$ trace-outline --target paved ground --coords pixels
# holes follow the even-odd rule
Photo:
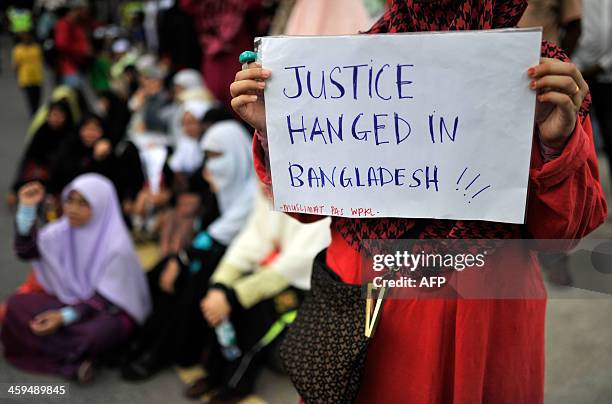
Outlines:
[[[546,402],[552,404],[612,403],[612,296],[576,289],[565,289],[551,288],[548,306],[546,353],[547,357]],[[114,371],[104,371],[92,386],[82,387],[72,384],[70,402],[94,404],[101,403],[176,403],[184,401],[181,397],[183,386],[173,371],[168,370],[147,383],[133,385],[122,382]],[[6,41],[0,41],[3,48],[1,53],[3,72],[0,78],[0,193],[7,189],[21,148],[27,122],[24,101],[8,71]],[[0,207],[0,299],[4,299],[24,279],[27,269],[25,265],[16,261],[11,251],[12,219],[4,207]],[[258,394],[269,403],[296,403],[296,396],[285,378],[267,372],[258,384]],[[572,258],[572,272],[580,284],[591,290],[612,290],[612,274],[593,274],[585,257],[578,255]],[[0,358],[0,385],[7,383],[55,381],[57,379],[25,374],[16,370]],[[612,239],[612,222],[599,229],[593,237]],[[605,183],[609,183],[608,174],[604,173]]]

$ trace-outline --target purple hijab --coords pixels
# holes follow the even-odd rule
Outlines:
[[[137,322],[142,323],[150,312],[151,302],[145,275],[139,262],[131,239],[122,217],[118,199],[113,184],[106,178],[97,174],[86,174],[78,177],[63,190],[64,201],[72,190],[78,191],[88,202],[92,210],[92,218],[83,227],[71,227],[66,216],[40,230],[37,241],[40,258],[33,263],[37,279],[44,289],[64,303],[70,305],[90,298],[97,293],[129,313]]]

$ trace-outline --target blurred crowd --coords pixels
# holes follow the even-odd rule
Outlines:
[[[239,53],[252,48],[254,37],[271,34],[336,34],[363,31],[386,9],[384,1],[301,1],[241,0],[123,1],[49,0],[45,1],[15,1],[3,11],[13,46],[12,65],[31,117],[26,144],[6,201],[16,212],[16,255],[32,262],[32,274],[1,307],[3,353],[12,364],[26,370],[56,374],[88,383],[101,365],[117,366],[126,381],[146,380],[170,365],[194,370],[184,393],[193,399],[206,395],[211,402],[233,402],[252,393],[257,375],[265,365],[279,369],[278,344],[287,324],[292,322],[305,291],[309,289],[313,257],[330,243],[329,220],[305,225],[271,209],[271,202],[256,179],[251,149],[252,130],[231,112],[229,86],[240,68]]]
[[[304,225],[271,209],[271,203],[257,182],[251,154],[252,132],[231,112],[229,87],[240,67],[238,57],[242,51],[252,49],[254,37],[266,35],[349,34],[367,30],[390,3],[383,0],[155,0],[144,1],[28,0],[2,2],[4,21],[12,42],[12,65],[31,117],[24,150],[6,201],[17,214],[16,251],[21,258],[36,260],[32,274],[2,309],[4,354],[13,364],[28,370],[54,373],[88,383],[102,358],[118,367],[126,380],[145,380],[170,364],[187,368],[200,364],[207,371],[190,383],[185,393],[194,399],[208,393],[212,402],[231,402],[251,394],[258,373],[265,364],[274,364],[279,337],[292,319],[309,283],[313,257],[330,242],[328,220]],[[612,151],[612,0],[533,0],[519,26],[544,26],[545,39],[558,43],[573,57],[591,86],[594,110],[608,157]],[[144,246],[155,250],[153,264],[142,258]],[[39,291],[53,297],[30,299]],[[33,246],[36,235],[49,242]]]

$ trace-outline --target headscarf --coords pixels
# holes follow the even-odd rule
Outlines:
[[[68,104],[62,100],[58,102],[52,102],[48,107],[47,117],[50,110],[59,109],[64,113],[65,117],[64,124],[59,128],[52,128],[46,120],[42,125],[33,135],[23,154],[12,189],[16,192],[23,183],[34,180],[45,181],[47,180],[61,150],[66,141],[69,141],[73,131],[73,120]],[[40,168],[46,168],[47,172],[41,171]],[[34,172],[30,172],[33,167],[37,167]]]
[[[69,106],[64,100],[50,103],[47,109],[47,118],[51,111],[57,109],[61,110],[65,117],[64,124],[59,128],[52,128],[46,119],[40,128],[35,132],[29,145],[24,155],[24,159],[30,159],[43,160],[48,159],[59,150],[59,148],[72,132],[74,124]]]
[[[74,89],[68,86],[63,85],[57,87],[53,92],[51,96],[51,102],[64,101],[68,104],[74,124],[77,124],[81,119],[82,112],[79,102],[78,95]],[[27,140],[30,140],[36,131],[45,123],[48,112],[48,105],[42,105],[36,113],[28,130],[27,135]]]
[[[191,69],[184,69],[175,74],[173,81],[174,85],[178,85],[182,87],[186,90],[195,89],[204,87],[204,83],[201,74],[197,70]]]
[[[143,323],[152,308],[147,283],[122,216],[117,195],[111,182],[98,174],[85,174],[77,178],[64,189],[62,199],[66,200],[71,191],[78,191],[88,202],[92,211],[92,216],[89,222],[81,227],[72,227],[66,217],[44,227],[38,235],[37,243],[41,256],[33,264],[37,280],[47,292],[57,297],[62,303],[71,305],[90,298],[97,293],[127,312],[139,323]]]
[[[211,237],[222,244],[229,245],[234,238],[245,224],[253,204],[257,183],[253,165],[250,136],[244,127],[234,120],[226,120],[215,124],[208,130],[202,140],[201,146],[204,152],[208,151],[221,152],[221,156],[213,158],[205,162],[205,167],[211,175],[218,189],[216,195],[221,216],[211,223],[207,230]]]
[[[168,109],[170,128],[170,132],[174,142],[179,148],[183,136],[182,125],[182,121],[185,110],[184,105],[187,101],[191,100],[205,102],[210,109],[211,102],[204,84],[202,76],[198,71],[191,69],[184,69],[175,74],[173,81],[174,86],[181,86],[184,90],[179,94],[175,94],[174,105]],[[194,103],[194,116],[199,115],[199,110],[198,105],[205,105]],[[186,93],[190,93],[188,97],[185,97]]]
[[[390,8],[367,33],[386,33],[430,31],[478,30],[515,27],[527,6],[527,0],[443,0],[431,2],[418,2],[414,0],[394,0]],[[354,218],[336,218],[332,224],[348,244],[356,250],[361,252],[364,240],[412,238],[431,239],[441,238],[458,239],[504,239],[521,237],[521,225],[494,222],[432,219],[386,218],[358,219]],[[568,61],[567,55],[553,44],[544,41],[542,45],[542,56]],[[583,103],[579,116],[583,120],[587,118],[590,103],[590,96]]]
[[[105,98],[108,102],[108,107],[103,115],[104,123],[108,131],[108,136],[114,145],[118,144],[125,136],[127,131],[127,127],[131,118],[131,114],[126,102],[122,100],[111,90],[100,92],[99,98]]]
[[[77,127],[77,130],[73,134],[73,141],[83,150],[92,150],[94,146],[86,146],[83,141],[81,134],[83,127],[93,122],[102,129],[102,135],[100,139],[104,139],[111,140],[108,131],[105,120],[99,115],[92,112],[87,112]],[[79,156],[76,153],[75,158]]]
[[[111,49],[113,53],[117,54],[121,54],[125,53],[130,50],[131,45],[129,41],[128,40],[124,38],[119,38],[121,39],[116,39],[112,44]]]
[[[443,0],[428,2],[420,2],[413,0],[394,0],[388,10],[371,29],[369,33],[398,32],[477,30],[504,28],[511,28],[516,26],[527,6],[527,0]]]
[[[94,150],[94,145],[89,146],[84,143],[81,134],[82,127],[94,121],[103,131],[101,139],[110,140],[102,118],[97,115],[88,112],[83,119],[77,128],[63,144],[59,152],[50,176],[47,186],[50,193],[54,194],[58,193],[66,186],[78,176],[85,173],[94,171],[100,174],[104,174],[108,178],[116,178],[115,172],[118,168],[117,165],[109,164],[101,164],[93,158]],[[104,160],[106,161],[113,156],[111,154]]]
[[[189,113],[194,116],[197,120],[202,121],[208,111],[212,108],[212,104],[210,102],[206,102],[201,100],[189,100],[184,103],[183,110],[184,113]]]
[[[203,154],[200,145],[200,139],[195,139],[183,133],[182,132],[177,142],[176,150],[170,159],[169,165],[173,172],[189,173],[190,174],[196,171],[203,164]],[[185,103],[182,108],[183,114],[188,113],[192,115],[199,121],[203,121],[204,117],[212,105],[208,102],[197,100],[190,100]]]

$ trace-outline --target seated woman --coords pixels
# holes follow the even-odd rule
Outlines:
[[[287,311],[296,308],[303,292],[309,289],[313,260],[317,253],[330,244],[330,219],[308,224],[303,224],[283,213],[273,212],[271,204],[261,189],[257,194],[256,204],[247,224],[232,244],[212,276],[210,289],[201,303],[201,311],[210,326],[219,330],[224,322],[229,322],[235,330],[236,344],[242,356],[230,357],[216,338],[205,363],[208,376],[196,382],[187,390],[186,395],[191,398],[196,398],[214,389],[220,402],[237,401],[252,393],[255,380],[271,350],[263,349],[260,341],[276,320]],[[258,353],[252,358],[251,353]]]
[[[100,93],[97,98],[96,103],[96,109],[104,120],[104,124],[108,128],[109,138],[114,145],[119,144],[119,142],[125,138],[131,114],[126,102],[117,96],[115,92],[111,90],[107,90]]]
[[[183,105],[182,126],[182,132],[178,138],[175,150],[169,161],[169,166],[177,177],[184,177],[181,182],[181,186],[186,183],[186,179],[202,166],[203,160],[203,155],[200,146],[200,141],[208,125],[205,118],[212,105],[208,102],[197,100],[189,100]]]
[[[197,234],[189,248],[163,258],[148,275],[154,308],[153,314],[145,325],[141,338],[132,348],[132,360],[122,368],[122,376],[128,380],[144,380],[165,366],[175,362],[180,366],[191,366],[199,362],[201,352],[207,337],[207,328],[199,309],[199,303],[206,293],[209,279],[228,246],[244,225],[252,208],[256,184],[250,151],[250,135],[237,121],[224,121],[211,126],[202,142],[206,163],[201,175],[208,181],[216,199],[220,215]]]
[[[71,125],[75,126],[80,122],[84,114],[88,111],[88,107],[82,95],[79,91],[68,86],[60,85],[53,90],[50,98],[50,102],[53,103],[62,101],[68,105],[70,110],[70,115],[72,119]],[[27,140],[30,140],[37,131],[44,123],[48,114],[48,109],[51,104],[45,104],[39,108],[31,122],[27,132]]]
[[[115,147],[110,140],[102,119],[98,115],[88,114],[83,120],[76,133],[67,140],[59,153],[57,161],[51,172],[48,184],[48,190],[51,195],[56,195],[69,183],[81,174],[90,173],[98,173],[111,180],[114,184],[121,202],[124,206],[135,199],[137,194],[143,186],[144,180],[138,151],[132,143],[128,143]]]
[[[116,193],[111,181],[97,174],[87,174],[79,177],[66,187],[62,195],[65,214],[61,219],[38,230],[35,225],[37,205],[44,199],[44,188],[37,182],[25,184],[19,192],[15,249],[18,257],[32,261],[36,279],[45,292],[16,294],[8,298],[5,317],[0,334],[6,359],[17,367],[28,371],[55,374],[85,382],[90,381],[93,375],[92,362],[127,340],[137,324],[142,323],[150,312],[151,302],[146,280],[122,217]]]
[[[35,132],[30,142],[27,146],[21,159],[11,191],[7,199],[10,207],[13,207],[17,203],[17,198],[16,194],[18,190],[24,183],[36,180],[44,183],[49,178],[51,169],[56,162],[57,158],[62,146],[71,135],[73,128],[72,118],[69,106],[65,101],[54,102],[49,105],[46,120]]]
[[[172,91],[173,99],[172,105],[168,110],[169,131],[172,138],[172,143],[176,145],[178,141],[183,134],[183,118],[185,110],[185,104],[191,100],[195,100],[203,102],[209,105],[209,108],[213,103],[213,99],[207,90],[200,72],[192,69],[183,69],[175,74],[172,81],[173,87]]]
[[[167,117],[169,105],[169,96],[164,87],[164,82],[165,74],[161,68],[156,65],[153,60],[144,60],[150,57],[147,55],[142,56],[143,64],[139,70],[139,78],[140,84],[139,88],[128,102],[128,106],[132,113],[130,122],[128,126],[128,131],[134,137],[141,135],[149,136],[153,135],[158,136],[168,142],[170,141],[168,134],[168,121]]]
[[[217,107],[210,109],[210,103],[198,100],[190,100],[184,104],[183,129],[176,150],[169,161],[169,166],[174,174],[174,188],[175,206],[164,214],[160,228],[160,249],[162,257],[176,253],[187,245],[202,224],[197,222],[198,216],[210,217],[211,213],[216,211],[216,203],[208,185],[202,178],[201,171],[204,157],[200,146],[201,139],[209,128],[216,123],[221,121],[232,120],[231,114],[223,107]]]

